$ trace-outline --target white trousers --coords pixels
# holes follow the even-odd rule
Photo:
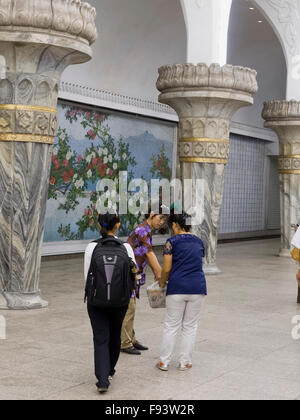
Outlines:
[[[176,340],[176,337],[181,327],[182,333],[181,349],[179,363],[182,364],[192,364],[192,356],[195,344],[196,336],[202,308],[205,299],[205,295],[168,295],[166,302],[166,314],[162,346],[160,361],[164,364],[168,366],[171,360]]]

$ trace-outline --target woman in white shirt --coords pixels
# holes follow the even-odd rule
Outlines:
[[[121,343],[121,330],[123,321],[127,311],[128,305],[116,308],[101,308],[88,304],[87,307],[93,331],[94,343],[95,374],[98,381],[96,385],[99,392],[103,393],[107,392],[112,378],[115,373],[115,367],[119,358]],[[99,222],[102,238],[115,237],[120,227],[120,217],[116,214],[108,214],[99,215]],[[90,243],[86,249],[84,261],[84,268],[85,280],[87,278],[92,259],[93,253],[98,243]],[[135,263],[135,258],[133,250],[129,244],[124,244],[128,255]]]

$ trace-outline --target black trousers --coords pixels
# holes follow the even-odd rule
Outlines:
[[[90,319],[93,332],[94,342],[95,375],[98,381],[97,386],[108,388],[110,384],[108,377],[114,375],[115,371],[115,367],[118,361],[120,355],[121,341],[121,334],[122,324],[128,308],[128,306],[119,308],[100,308],[88,305],[88,312]]]

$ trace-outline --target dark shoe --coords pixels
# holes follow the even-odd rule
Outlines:
[[[137,341],[132,345],[138,350],[143,351],[149,350],[148,347],[143,346],[142,344]]]
[[[121,352],[133,355],[141,355],[141,352],[139,351],[134,347],[129,347],[131,348],[121,349]]]
[[[100,394],[104,394],[104,393],[108,392],[108,388],[106,387],[97,387],[97,389]]]

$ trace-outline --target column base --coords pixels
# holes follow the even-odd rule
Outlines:
[[[217,275],[222,273],[222,271],[218,268],[216,264],[204,264],[203,266],[203,270],[206,275]]]
[[[279,252],[279,257],[290,258],[291,258],[291,253],[290,249],[281,249]]]
[[[0,309],[3,310],[7,309],[8,310],[23,310],[40,309],[48,307],[48,302],[42,299],[39,293],[14,293],[4,292],[2,296],[6,299],[0,299]]]

